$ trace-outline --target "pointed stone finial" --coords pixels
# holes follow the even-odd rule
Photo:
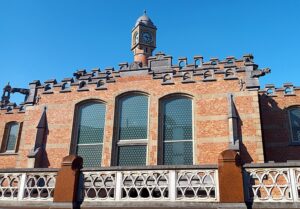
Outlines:
[[[144,11],[144,15],[148,14],[147,13],[145,8]]]

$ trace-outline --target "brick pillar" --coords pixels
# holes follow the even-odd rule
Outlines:
[[[54,205],[51,209],[54,208],[77,208],[77,193],[79,180],[80,170],[82,167],[83,160],[81,157],[73,155],[69,155],[69,156],[64,157],[62,162],[61,169],[58,171],[58,175],[57,175],[53,201]]]
[[[219,187],[220,201],[222,203],[244,203],[243,178],[243,175],[241,165],[241,161],[240,156],[236,151],[232,150],[225,150],[219,155],[218,162]]]
[[[134,56],[134,61],[137,62],[141,62],[143,66],[147,66],[148,64],[148,56],[147,56],[144,54],[137,54],[135,55]]]

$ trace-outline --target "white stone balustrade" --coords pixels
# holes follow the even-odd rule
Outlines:
[[[158,201],[170,201],[183,200],[213,202],[218,201],[218,192],[217,169],[200,169],[174,170],[163,169],[161,170],[129,170],[123,171],[119,170],[115,171],[90,171],[83,171],[81,191],[83,201],[101,201],[105,200],[118,201],[153,200]]]
[[[22,174],[18,173],[0,173],[0,200],[9,200],[18,199],[20,183]]]
[[[57,172],[53,170],[49,172],[45,170],[42,172],[14,172],[0,173],[0,200],[15,200],[20,201],[29,200],[52,201],[55,187],[55,183]]]
[[[281,167],[268,166],[267,164],[263,165],[262,167],[258,167],[253,166],[245,168],[244,173],[244,177],[246,196],[247,200],[251,202],[300,202],[300,168],[283,166]]]

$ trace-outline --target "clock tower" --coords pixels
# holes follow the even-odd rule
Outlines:
[[[137,19],[135,26],[132,30],[132,39],[131,50],[133,51],[134,55],[134,61],[137,62],[142,62],[143,66],[146,66],[148,57],[151,56],[153,51],[156,47],[156,32],[157,28],[156,27],[151,20],[146,14],[145,10],[143,15]]]

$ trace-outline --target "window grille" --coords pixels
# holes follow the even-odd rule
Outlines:
[[[134,145],[136,146],[120,146],[118,156],[119,154],[118,164],[124,166],[141,166],[146,165],[146,145],[142,145],[140,146]]]
[[[146,165],[147,144],[148,134],[148,97],[145,95],[136,93],[128,95],[121,97],[118,101],[118,121],[118,130],[117,143],[118,155],[117,164],[121,166],[135,166]]]
[[[11,123],[8,128],[9,128],[9,131],[7,137],[6,147],[6,151],[15,151],[15,149],[19,133],[19,124],[17,123]]]
[[[3,138],[0,152],[3,153],[7,152],[8,153],[12,153],[17,152],[18,143],[19,137],[21,131],[21,127],[22,123],[12,122],[10,122],[6,124]]]
[[[186,97],[174,97],[163,101],[163,116],[162,127],[163,131],[162,135],[163,141],[163,164],[170,165],[188,165],[193,164],[193,146],[192,105],[192,100]]]
[[[97,102],[89,102],[79,107],[78,115],[77,134],[77,145],[76,150],[77,154],[83,158],[83,167],[93,167],[101,165],[102,153],[103,140],[105,120],[105,104]]]

